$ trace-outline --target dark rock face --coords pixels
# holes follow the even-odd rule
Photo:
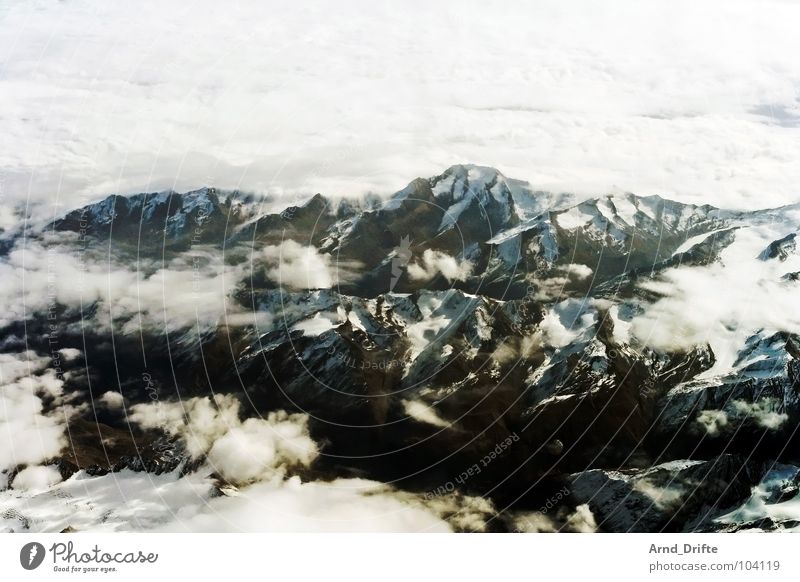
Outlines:
[[[206,188],[183,194],[172,192],[140,194],[128,197],[117,195],[110,196],[101,202],[72,211],[54,222],[49,228],[58,231],[72,231],[82,235],[132,247],[143,246],[146,252],[158,251],[158,247],[173,250],[184,250],[195,244],[218,242],[226,237],[226,233],[240,223],[239,209],[232,201],[232,193],[222,200],[214,188]]]
[[[190,254],[200,248],[229,271],[223,287],[233,311],[264,316],[265,322],[136,326],[136,314],[114,315],[100,300],[86,305],[56,305],[59,346],[82,351],[81,360],[65,366],[73,406],[87,405],[69,423],[72,446],[54,461],[65,478],[80,469],[96,474],[127,469],[159,473],[194,467],[179,441],[159,431],[144,431],[128,423],[126,409],[112,410],[98,404],[109,386],[125,395],[126,405],[223,393],[236,393],[247,417],[279,409],[310,414],[310,430],[324,453],[311,471],[320,477],[359,476],[390,482],[415,492],[428,492],[457,481],[460,493],[488,496],[499,506],[521,511],[538,508],[553,490],[570,489],[565,509],[587,503],[602,531],[730,531],[755,526],[714,520],[743,502],[774,462],[797,463],[796,427],[800,421],[800,338],[787,332],[760,330],[747,339],[730,371],[712,375],[719,358],[709,343],[660,351],[636,340],[629,331],[633,320],[662,296],[648,285],[674,268],[715,266],[753,220],[774,220],[773,214],[741,213],[624,193],[577,202],[570,196],[538,192],[489,168],[453,166],[437,177],[415,180],[387,201],[333,202],[320,195],[279,213],[261,214],[256,200],[218,189],[118,196],[69,212],[32,237],[46,246],[46,233],[78,233],[77,253],[89,248],[106,253],[116,269],[158,269],[176,257],[200,271]],[[337,275],[320,288],[280,286],[264,249],[283,252],[289,242],[312,256],[311,269],[328,269]],[[49,353],[50,319],[42,312],[5,326],[2,351]],[[772,243],[758,258],[780,264],[796,251],[794,233]],[[769,498],[777,504],[796,493],[796,482]],[[760,527],[789,527],[778,519],[762,518]],[[794,285],[791,272],[780,285]]]
[[[618,532],[694,531],[698,524],[704,524],[723,513],[727,509],[743,501],[749,496],[751,487],[759,481],[764,471],[762,466],[731,455],[724,455],[708,461],[672,461],[643,470],[613,471],[595,469],[571,475],[572,493],[578,503],[588,503],[595,515],[601,530]]]
[[[744,454],[762,449],[772,449],[793,439],[796,427],[800,421],[800,393],[796,375],[798,338],[790,334],[779,333],[768,337],[758,335],[750,338],[740,356],[736,373],[725,376],[687,382],[667,393],[658,404],[660,411],[654,430],[654,441],[670,443],[669,449],[672,454],[687,455],[699,449],[709,452],[738,451]]]
[[[790,255],[797,252],[797,248],[796,233],[790,233],[784,237],[773,242],[762,252],[759,258],[763,260],[777,259],[785,262]]]
[[[73,419],[68,424],[70,439],[70,445],[57,463],[59,471],[65,479],[81,469],[92,475],[100,475],[125,469],[136,471],[146,471],[158,474],[173,471],[188,460],[181,443],[157,433],[143,433],[135,426],[126,426],[127,430],[112,427],[85,419]]]

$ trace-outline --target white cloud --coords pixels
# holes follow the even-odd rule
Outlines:
[[[741,400],[734,400],[731,404],[736,412],[753,418],[761,427],[773,430],[779,430],[788,419],[788,414],[782,412],[778,412],[781,403],[773,398],[766,398],[753,402],[749,402]]]
[[[593,514],[590,509],[588,504],[583,504],[576,507],[575,511],[569,515],[566,521],[566,528],[570,531],[577,533],[593,533],[597,531],[597,525]]]
[[[59,352],[65,361],[73,361],[82,355],[82,353],[80,350],[73,348],[63,348],[59,350]]]
[[[0,493],[4,506],[15,509],[0,518],[0,530],[19,528],[18,516],[24,516],[34,530],[56,531],[69,525],[79,530],[244,531],[451,531],[450,523],[460,529],[481,530],[494,511],[490,502],[477,498],[455,496],[425,501],[421,496],[395,490],[385,484],[359,479],[342,479],[304,483],[296,476],[289,477],[291,469],[310,465],[320,451],[308,433],[306,415],[272,412],[265,418],[239,419],[239,402],[230,395],[217,395],[213,398],[194,398],[181,402],[133,405],[131,419],[145,428],[160,427],[184,440],[191,455],[206,458],[198,470],[182,477],[179,470],[163,476],[126,471],[93,478],[80,471],[62,484],[51,468],[33,467],[15,477],[13,487],[31,492],[27,495]],[[227,482],[222,497],[215,491],[210,474],[220,475]],[[86,510],[75,514],[74,504],[86,505]]]
[[[41,490],[46,490],[62,480],[61,474],[55,467],[49,466],[30,466],[17,473],[11,484],[12,488],[16,490],[32,491]]]
[[[728,417],[724,410],[703,410],[698,415],[696,420],[705,430],[708,435],[713,436],[718,436],[723,428],[728,425]]]
[[[781,330],[800,334],[800,312],[797,308],[797,285],[780,280],[785,273],[800,269],[800,257],[793,256],[783,262],[758,260],[758,256],[766,245],[786,234],[786,224],[769,224],[738,229],[735,242],[720,253],[720,261],[704,266],[675,268],[666,271],[659,280],[645,283],[641,287],[663,296],[631,321],[631,331],[640,341],[652,347],[668,350],[683,350],[710,343],[717,362],[707,375],[718,374],[731,370],[747,337],[759,331]],[[789,215],[786,219],[792,222],[796,217]]]
[[[130,420],[146,428],[161,428],[174,435],[180,435],[186,443],[187,450],[192,457],[199,457],[207,452],[215,440],[225,434],[228,430],[239,426],[239,403],[233,395],[216,394],[212,397],[194,398],[178,402],[161,402],[138,404],[131,407]]]
[[[29,492],[12,491],[0,492],[0,501],[6,511],[0,515],[0,531],[23,531],[21,516],[26,519],[31,531],[57,532],[68,526],[80,531],[303,532],[447,532],[452,528],[437,514],[406,494],[394,491],[379,483],[357,479],[340,479],[329,482],[302,483],[297,477],[281,482],[274,480],[257,483],[219,496],[203,471],[182,477],[176,472],[160,475],[124,471],[102,476],[90,476],[81,472],[45,491],[38,490]]]
[[[288,468],[310,465],[318,454],[317,446],[308,434],[307,416],[300,414],[288,414],[282,411],[272,412],[265,418],[250,418],[241,422],[239,401],[232,395],[217,394],[213,397],[193,398],[179,402],[160,402],[134,405],[131,409],[130,419],[145,428],[161,428],[185,441],[188,451],[195,459],[205,454],[209,466],[229,483],[244,484],[275,477],[283,478]]]
[[[302,245],[292,240],[287,240],[278,245],[270,245],[263,248],[262,253],[267,262],[266,275],[274,282],[284,287],[292,289],[308,289],[331,288],[334,283],[334,276],[331,255],[321,254],[315,247]]]
[[[410,504],[402,496],[396,496],[379,483],[355,479],[340,479],[329,483],[321,482],[302,483],[297,479],[291,479],[281,487],[268,483],[259,483],[242,492],[239,497],[219,497],[210,501],[208,510],[199,512],[189,519],[173,523],[163,528],[168,531],[214,532],[218,531],[343,532],[450,532],[448,524],[420,503]]]
[[[333,11],[321,1],[302,6],[249,3],[230,6],[206,0],[187,8],[152,0],[111,5],[95,0],[53,4],[23,3],[7,8],[0,24],[0,51],[6,57],[0,95],[4,139],[14,146],[1,149],[0,162],[10,197],[67,201],[118,191],[151,191],[171,186],[184,190],[209,181],[220,187],[341,194],[395,191],[416,175],[432,175],[453,163],[478,161],[545,188],[603,191],[614,185],[646,194],[657,193],[690,200],[752,206],[796,200],[800,146],[796,131],[800,43],[793,25],[800,16],[800,5],[775,0],[756,6],[746,1],[615,3],[541,1],[504,3],[502,9],[484,2],[376,4],[345,0]],[[435,33],[410,40],[407,33],[422,22],[435,22]]]
[[[779,430],[788,419],[788,414],[778,411],[781,403],[773,398],[764,398],[754,402],[749,402],[742,400],[732,400],[725,410],[710,409],[701,411],[697,416],[696,420],[709,436],[717,436],[734,420],[750,417],[760,426],[772,430]]]
[[[528,512],[517,515],[513,523],[514,531],[522,533],[554,533],[558,531],[557,525],[552,518],[545,514],[540,512]]]
[[[498,512],[490,500],[479,496],[471,496],[455,493],[441,496],[435,496],[425,501],[425,507],[449,523],[458,531],[471,533],[486,531],[487,522],[497,516]],[[396,496],[405,498],[409,503],[414,503],[413,497],[408,494],[402,494],[398,492]]]
[[[642,479],[634,482],[633,489],[645,495],[651,499],[656,507],[663,510],[673,509],[680,506],[683,501],[685,491],[680,487],[669,485],[664,487],[656,485],[646,479]]]
[[[418,421],[443,428],[449,427],[450,423],[440,417],[435,408],[417,400],[402,400],[405,412],[408,416]]]
[[[552,533],[559,532],[592,533],[597,531],[597,523],[587,503],[578,506],[570,514],[563,508],[554,516],[537,511],[520,513],[514,517],[513,526],[515,531],[525,533]]]
[[[588,278],[592,275],[593,271],[591,268],[585,265],[572,263],[567,265],[562,268],[567,274],[572,276],[578,280],[584,280]]]
[[[257,481],[276,475],[283,476],[282,471],[291,466],[308,466],[318,454],[317,446],[308,436],[305,424],[307,419],[299,415],[290,416],[285,414],[271,413],[267,420],[256,418],[247,419],[239,426],[231,429],[224,435],[215,441],[208,453],[208,462],[227,481],[235,483],[245,483]]]
[[[29,239],[11,249],[7,257],[0,258],[0,326],[23,320],[58,304],[74,309],[100,303],[92,323],[109,330],[112,324],[123,333],[137,333],[141,327],[171,330],[198,327],[204,330],[217,325],[256,325],[260,329],[272,323],[270,314],[249,311],[230,299],[229,293],[246,274],[247,264],[235,266],[225,265],[218,253],[199,247],[170,261],[165,266],[134,270],[88,253],[82,256],[64,246],[50,242],[46,246]],[[78,350],[66,349],[62,355],[68,360],[81,354]],[[83,316],[85,325],[91,320],[88,316]]]
[[[109,408],[114,409],[120,409],[124,408],[124,403],[125,399],[121,393],[116,391],[107,391],[100,397],[100,401],[104,404]]]
[[[57,455],[66,444],[64,433],[65,412],[57,408],[52,412],[45,412],[41,396],[60,397],[63,382],[55,377],[52,371],[44,371],[49,359],[29,353],[17,354],[0,354],[0,433],[4,443],[0,450],[0,471],[7,471],[19,465],[30,465],[40,463]]]
[[[463,281],[469,276],[473,266],[470,262],[466,260],[460,261],[444,252],[430,249],[426,249],[423,253],[422,260],[408,265],[407,270],[409,277],[414,280],[427,280],[431,279],[440,273],[449,281]]]
[[[580,339],[587,340],[594,336],[593,329],[596,322],[596,312],[585,302],[574,299],[567,299],[552,306],[545,314],[539,325],[539,329],[542,338],[531,338],[534,342],[540,339],[543,343],[556,348],[564,347]]]

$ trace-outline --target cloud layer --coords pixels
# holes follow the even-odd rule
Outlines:
[[[797,214],[792,214],[785,221],[738,229],[734,243],[720,253],[720,261],[704,266],[685,266],[669,269],[657,280],[644,282],[641,287],[664,296],[631,321],[631,329],[634,335],[650,346],[665,350],[684,350],[699,345],[710,344],[716,357],[713,373],[721,373],[732,367],[747,337],[761,330],[800,333],[800,312],[796,309],[798,292],[796,283],[784,280],[785,274],[800,270],[800,255],[791,255],[785,260],[763,260],[759,257],[768,245],[796,229]]]
[[[205,329],[221,324],[267,326],[272,318],[269,314],[248,311],[229,298],[229,292],[246,274],[249,265],[232,266],[224,264],[218,253],[199,247],[166,263],[143,261],[132,268],[118,264],[98,254],[77,254],[69,246],[53,243],[43,244],[32,239],[20,240],[6,257],[0,257],[0,326],[35,316],[45,317],[47,310],[59,305],[72,309],[87,309],[97,301],[99,305],[93,321],[101,328],[110,329],[112,324],[123,333],[136,333],[141,327],[172,330],[195,327]],[[83,322],[90,320],[87,314]]]
[[[180,469],[165,475],[124,471],[95,477],[80,471],[62,483],[59,473],[53,467],[31,466],[14,477],[13,490],[0,491],[0,531],[15,531],[24,528],[34,531],[58,531],[68,526],[78,530],[107,531],[292,531],[447,532],[454,528],[481,531],[497,511],[486,499],[453,494],[428,500],[374,481],[354,478],[304,482],[291,470],[309,466],[319,453],[317,445],[309,436],[306,415],[275,412],[264,418],[240,419],[239,401],[230,395],[219,394],[212,397],[136,405],[131,408],[130,419],[145,428],[160,428],[182,439],[190,455],[202,463],[197,469],[183,476]],[[75,505],[86,508],[75,513]]]
[[[409,276],[412,280],[427,280],[431,279],[440,273],[449,281],[464,281],[470,274],[472,269],[472,265],[468,260],[460,261],[444,252],[430,249],[425,249],[420,261],[409,264],[407,269]]]
[[[454,163],[473,162],[496,166],[508,175],[531,181],[538,188],[598,192],[616,186],[644,194],[657,193],[680,199],[736,206],[774,205],[797,198],[800,116],[798,100],[800,39],[795,31],[800,5],[785,1],[649,2],[488,2],[373,4],[346,0],[333,7],[318,0],[302,4],[197,2],[187,6],[150,0],[110,4],[96,0],[51,3],[43,0],[5,5],[0,18],[0,52],[4,60],[0,83],[0,121],[5,148],[0,148],[0,171],[7,201],[32,198],[74,206],[80,198],[93,198],[109,192],[149,191],[171,186],[185,190],[203,184],[276,192],[346,194],[395,191],[416,175],[432,175]],[[434,27],[429,35],[408,35],[424,22]]]
[[[65,414],[60,408],[51,413],[44,412],[43,397],[57,402],[61,398],[63,381],[57,378],[53,370],[44,370],[50,362],[48,358],[36,356],[32,353],[17,354],[0,354],[0,436],[3,440],[3,445],[0,449],[0,473],[6,473],[21,465],[34,465],[56,456],[67,443],[64,433]],[[40,482],[41,472],[33,471],[21,480],[25,483]]]
[[[161,428],[183,439],[191,456],[198,458],[204,456],[211,468],[230,484],[245,484],[274,477],[282,478],[288,468],[310,465],[318,453],[317,446],[308,435],[306,416],[299,414],[290,415],[283,412],[272,412],[265,418],[250,418],[240,422],[240,404],[232,395],[215,394],[213,398],[206,397],[177,402],[163,402],[134,405],[130,418],[145,428]]]

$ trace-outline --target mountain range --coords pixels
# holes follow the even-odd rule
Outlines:
[[[800,526],[796,505],[800,477],[797,427],[800,420],[800,328],[790,306],[798,293],[800,205],[757,211],[739,211],[620,192],[589,198],[539,191],[492,168],[457,164],[436,177],[415,179],[390,198],[332,199],[316,194],[304,204],[265,214],[260,198],[214,188],[114,196],[4,235],[2,265],[13,279],[14,307],[1,314],[0,354],[35,354],[61,383],[56,394],[37,387],[42,416],[64,413],[67,444],[40,462],[57,468],[62,478],[127,471],[190,474],[200,470],[214,448],[197,452],[169,423],[141,422],[141,411],[151,404],[193,402],[221,393],[235,398],[242,422],[281,411],[306,415],[309,437],[319,445],[320,456],[296,473],[306,480],[370,479],[429,502],[443,494],[484,498],[493,507],[481,528],[491,531],[517,530],[560,491],[568,491],[548,517],[557,529],[569,529],[576,511],[588,511],[599,531],[701,531],[784,530]],[[213,473],[220,495],[247,484]],[[7,488],[26,462],[7,466]],[[455,529],[475,530],[451,519]]]

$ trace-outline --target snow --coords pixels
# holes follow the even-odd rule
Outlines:
[[[612,202],[620,219],[628,225],[633,227],[636,226],[636,220],[635,218],[638,210],[634,202],[633,196],[629,194],[625,194],[623,195],[615,196],[611,198],[611,202]]]
[[[541,219],[533,219],[523,222],[514,227],[503,230],[497,233],[487,241],[487,244],[500,244],[510,239],[518,236],[524,232],[535,228],[541,224]]]
[[[600,214],[608,223],[613,224],[617,218],[617,214],[610,200],[606,197],[607,198],[601,198],[596,201],[596,206]]]
[[[166,204],[173,193],[172,191],[163,191],[150,196],[147,200],[142,211],[142,219],[148,221],[152,219],[159,206]]]
[[[492,329],[491,325],[493,321],[492,317],[483,307],[479,307],[473,311],[476,327],[477,338],[484,341],[490,340],[492,336]]]
[[[506,178],[494,168],[471,165],[464,166],[452,166],[432,185],[432,191],[439,203],[451,203],[446,210],[438,230],[443,231],[453,227],[458,221],[462,213],[476,202],[484,206],[492,200],[498,204],[502,212],[501,222],[509,221],[513,213],[513,197],[508,187]]]
[[[543,228],[539,238],[539,249],[546,261],[551,264],[555,262],[559,256],[558,245],[555,232],[551,224],[548,222],[543,224]]]
[[[185,213],[189,214],[196,210],[209,210],[213,205],[213,201],[209,189],[205,188],[188,192],[180,196],[181,202],[181,210]]]
[[[720,252],[720,260],[709,265],[676,267],[665,271],[659,280],[641,283],[641,287],[658,293],[663,296],[632,320],[632,333],[647,345],[659,349],[685,349],[709,343],[717,360],[713,367],[700,376],[706,378],[729,374],[736,370],[740,352],[750,337],[761,332],[767,335],[779,330],[800,334],[800,313],[797,309],[797,288],[780,280],[785,273],[800,270],[800,256],[791,256],[785,261],[763,261],[758,258],[766,246],[786,230],[786,224],[769,222],[750,225],[742,224],[733,243]]]
[[[302,331],[305,336],[318,336],[338,326],[342,322],[338,321],[337,315],[317,312],[312,318],[300,321],[292,327],[292,331],[297,330]]]
[[[739,524],[768,518],[775,522],[786,520],[795,522],[800,520],[800,495],[779,503],[771,503],[769,498],[787,484],[796,480],[800,469],[794,466],[776,463],[774,467],[764,476],[759,484],[753,488],[750,498],[737,508],[714,521],[725,524]],[[794,530],[800,529],[795,526]]]
[[[521,240],[517,237],[513,237],[505,240],[496,246],[497,257],[508,267],[512,267],[520,261],[521,257]]]
[[[354,303],[347,315],[347,319],[354,328],[367,332],[373,333],[377,331],[374,325],[370,321],[369,315],[375,310],[375,301],[371,301],[367,303],[365,310],[361,305]]]
[[[468,296],[457,291],[451,290],[444,292],[422,292],[417,302],[422,317],[421,321],[407,322],[406,327],[406,334],[411,344],[411,348],[408,359],[410,369],[411,364],[430,346],[447,336],[456,329],[463,319],[473,312],[474,306],[481,300],[474,296]]]
[[[439,228],[440,232],[453,227],[457,222],[460,216],[475,200],[474,195],[470,193],[448,208],[442,218]]]
[[[561,228],[567,230],[572,230],[581,228],[593,221],[598,216],[596,212],[591,211],[591,207],[586,202],[563,212],[556,213],[553,218]]]
[[[540,325],[545,343],[553,348],[562,348],[579,341],[590,341],[594,334],[593,329],[597,319],[597,313],[584,301],[570,298],[553,305],[545,315]]]
[[[320,242],[319,247],[328,252],[332,252],[337,249],[331,245],[339,244],[349,236],[355,229],[359,221],[360,216],[353,217],[338,221],[331,226],[329,230],[329,234]],[[392,200],[386,204],[387,210],[390,205],[399,205],[401,201]]]
[[[440,180],[432,187],[432,192],[436,198],[447,194],[453,193],[453,199],[459,199],[463,194],[464,185],[462,180],[459,180],[458,186],[454,188],[456,178],[456,174],[451,174]]]
[[[406,335],[411,343],[411,351],[408,359],[409,363],[414,361],[427,347],[436,341],[449,327],[453,323],[452,314],[443,314],[433,317],[429,317],[422,321],[408,326],[406,329]]]
[[[680,245],[672,255],[673,257],[679,255],[692,249],[694,246],[702,243],[709,238],[721,232],[729,230],[729,227],[726,227],[717,229],[688,238],[684,243]]]
[[[395,194],[383,205],[383,209],[391,211],[399,209],[404,201],[408,199],[408,198],[415,190],[413,185],[410,184]]]
[[[649,218],[654,221],[658,221],[658,207],[663,201],[659,196],[647,196],[639,199],[639,203],[638,208],[640,212]]]
[[[79,531],[107,532],[126,531],[286,532],[291,531],[373,532],[386,531],[449,531],[449,526],[419,502],[414,503],[378,483],[357,479],[340,479],[330,482],[303,483],[297,478],[264,481],[241,489],[226,488],[224,496],[216,494],[210,475],[211,468],[205,465],[197,472],[181,477],[179,471],[161,475],[123,471],[102,476],[90,476],[82,471],[45,491],[23,491],[7,490],[0,493],[0,531],[58,532],[69,526]],[[22,527],[27,521],[29,529]]]

